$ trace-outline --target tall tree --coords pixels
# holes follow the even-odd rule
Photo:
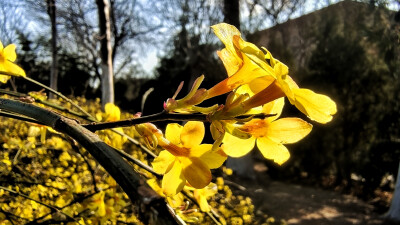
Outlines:
[[[224,18],[224,22],[228,23],[235,26],[240,30],[240,15],[239,4],[239,0],[224,0],[223,7]]]
[[[57,52],[57,36],[56,15],[56,1],[54,0],[46,0],[47,8],[47,12],[50,18],[51,24],[51,51],[52,61],[50,75],[50,87],[55,90],[59,89],[58,88],[58,73]],[[50,97],[51,98],[55,97],[51,92]]]
[[[110,8],[108,0],[96,0],[98,11],[98,15],[100,34],[100,47],[101,69],[101,80],[102,106],[104,107],[105,104],[110,102],[113,103],[114,101],[114,94],[113,71],[112,52],[111,37],[110,14]]]

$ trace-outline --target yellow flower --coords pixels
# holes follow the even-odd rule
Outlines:
[[[0,40],[0,71],[11,73],[22,76],[25,76],[25,71],[21,68],[15,64],[13,63],[16,59],[17,56],[15,51],[16,47],[13,43],[9,45],[4,48],[2,43]],[[2,75],[0,75],[0,82],[5,83],[10,79],[10,76]]]
[[[105,106],[105,120],[108,121],[113,122],[111,121],[116,121],[120,120],[121,111],[120,111],[119,107],[118,107],[112,103],[107,103]]]
[[[298,86],[289,75],[285,71],[279,75],[277,80],[279,85],[285,94],[288,98],[291,104],[293,105],[312,120],[321,123],[326,123],[331,121],[334,115],[337,111],[337,107],[335,102],[330,98],[328,96],[316,93],[311,90],[303,88],[299,88]]]
[[[217,185],[214,183],[210,183],[210,184],[205,187],[206,188],[198,189],[194,189],[193,191],[193,195],[200,207],[201,211],[205,212],[209,212],[211,209],[209,204],[208,203],[207,199],[208,199],[215,195],[218,191]]]
[[[164,174],[162,185],[163,193],[167,196],[175,195],[177,193],[182,190],[187,181],[190,186],[200,189],[208,185],[211,180],[211,173],[210,169],[214,169],[220,167],[227,158],[226,154],[220,149],[215,150],[217,151],[211,151],[213,145],[209,144],[201,144],[203,139],[205,130],[203,122],[193,121],[188,121],[183,127],[176,123],[168,124],[165,134],[165,138],[158,138],[158,144],[166,150],[160,152],[159,156],[155,158],[152,164],[154,171],[160,174]]]
[[[258,148],[265,158],[273,160],[280,165],[289,159],[290,154],[286,147],[283,144],[295,143],[305,137],[312,130],[312,125],[298,118],[286,118],[276,119],[280,116],[284,103],[284,98],[280,98],[263,106],[262,112],[268,114],[276,114],[276,116],[270,117],[263,119],[254,119],[238,127],[242,131],[250,134],[253,136],[244,140],[227,133],[224,136],[222,148],[227,155],[234,157],[240,157],[245,155],[251,151],[257,143]]]
[[[248,84],[249,83],[256,78],[260,77],[271,76],[272,81],[274,78],[273,68],[270,66],[266,66],[262,68],[248,57],[244,54],[242,54],[239,48],[239,43],[244,42],[239,31],[236,27],[225,23],[223,23],[212,26],[214,32],[217,36],[224,44],[225,48],[217,52],[218,55],[222,61],[226,69],[228,74],[228,78],[227,78],[208,90],[208,99],[228,92],[233,90],[244,84]]]
[[[289,75],[289,70],[287,66],[272,57],[271,53],[265,48],[260,49],[252,43],[244,41],[240,36],[240,32],[232,25],[222,23],[213,26],[214,31],[221,41],[225,44],[225,48],[217,53],[223,62],[228,73],[228,77],[213,87],[208,92],[208,98],[223,94],[233,90],[244,84],[249,84],[250,89],[256,94],[245,104],[247,109],[267,103],[280,97],[287,96],[291,104],[295,105],[299,110],[311,119],[320,123],[326,123],[332,120],[332,117],[337,111],[335,102],[331,100],[328,96],[316,93],[308,89],[299,88]]]
[[[149,179],[148,181],[147,179],[147,184],[157,193],[161,196],[166,198],[166,199],[168,203],[171,207],[176,208],[181,207],[183,204],[184,206],[184,197],[182,193],[178,193],[177,195],[171,196],[165,196],[162,189],[156,179]]]

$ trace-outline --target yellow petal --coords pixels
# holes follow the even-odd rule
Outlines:
[[[249,86],[253,93],[257,93],[261,91],[267,87],[271,84],[276,80],[273,76],[262,76],[264,77],[260,77],[253,80],[249,83]]]
[[[156,157],[152,163],[152,166],[155,172],[160,174],[164,174],[168,172],[168,169],[172,169],[170,167],[171,165],[174,161],[176,157],[167,151],[165,150],[164,150],[160,152],[159,156]]]
[[[237,40],[238,45],[239,44],[238,48],[240,48],[241,52],[245,55],[254,63],[264,70],[267,74],[267,75],[271,76],[275,78],[275,73],[273,67],[266,62],[265,59],[265,54],[255,45],[253,43],[247,42],[240,38],[240,39]]]
[[[190,157],[196,157],[198,158],[205,154],[205,153],[210,151],[212,148],[212,144],[203,144],[195,146],[191,149],[190,153]]]
[[[105,112],[107,115],[107,121],[115,121],[120,120],[120,115],[121,113],[119,107],[118,107],[112,103],[107,103],[105,106]]]
[[[191,186],[198,189],[203,188],[208,185],[211,181],[212,176],[210,170],[204,162],[197,158],[192,158],[180,157],[180,159],[183,165],[183,172],[184,176],[188,182]]]
[[[196,189],[193,191],[193,195],[200,207],[201,211],[206,212],[210,211],[210,207],[207,201],[207,198],[214,196],[218,191],[217,185],[213,183],[210,183],[209,185],[202,189]]]
[[[175,160],[173,164],[171,169],[164,175],[162,182],[162,187],[163,191],[166,196],[170,196],[175,195],[182,190],[186,182],[186,180],[182,172],[182,165],[179,160]]]
[[[221,41],[225,45],[226,49],[232,53],[236,53],[236,51],[235,47],[233,43],[233,37],[236,36],[240,36],[241,34],[239,30],[234,26],[229,24],[223,23],[222,23],[211,26],[215,34]],[[236,57],[239,62],[240,58],[236,55],[238,54],[231,54]]]
[[[237,88],[241,85],[250,83],[253,80],[259,77],[268,76],[269,74],[264,70],[256,64],[249,59],[246,55],[243,55],[243,64],[242,66],[235,74],[228,78],[228,82],[227,83],[228,87],[232,90]]]
[[[268,103],[263,106],[262,112],[266,114],[276,114],[276,116],[268,117],[267,120],[271,122],[272,121],[280,117],[281,114],[284,106],[284,98],[282,97]]]
[[[247,139],[241,139],[234,136],[228,133],[225,133],[225,136],[224,136],[222,148],[225,153],[229,156],[234,157],[240,157],[245,155],[251,151],[254,147],[255,143],[255,138],[251,137]]]
[[[270,139],[264,137],[262,138],[258,138],[257,141],[257,146],[264,157],[267,159],[273,160],[276,163],[280,165],[287,161],[290,157],[290,153],[289,152],[285,146],[279,143],[275,142]]]
[[[183,204],[184,206],[184,196],[180,193],[177,194],[173,196],[167,197],[167,201],[169,205],[173,208],[177,208],[182,206]]]
[[[11,78],[10,76],[0,75],[0,82],[5,83]],[[1,71],[1,67],[0,65],[0,69]]]
[[[26,76],[25,72],[22,68],[15,64],[11,62],[6,60],[7,61],[4,61],[3,67],[4,71],[12,73],[23,76]]]
[[[300,140],[306,136],[310,133],[312,129],[312,125],[299,118],[284,118],[277,120],[270,123],[267,129],[267,137],[277,142],[285,144],[286,143],[294,143]]]
[[[210,211],[210,207],[205,196],[201,195],[196,198],[198,203],[200,207],[200,210],[203,212],[208,212]]]
[[[213,169],[219,168],[224,162],[226,160],[227,156],[221,149],[214,151],[211,150],[213,145],[211,144],[202,144],[191,149],[191,156],[200,158],[208,167],[208,168]]]
[[[9,61],[13,62],[15,61],[17,56],[16,53],[15,48],[16,50],[16,46],[15,44],[11,44],[7,46],[6,46],[3,51],[4,55],[5,55],[5,59],[9,60]]]
[[[288,77],[288,67],[282,63],[281,64],[280,62],[276,64],[274,68],[275,74],[277,78],[278,83],[282,90],[285,94],[291,103],[293,104],[294,98],[295,100],[294,95],[292,91],[292,88],[295,84],[297,86],[293,80],[289,75]]]
[[[337,111],[336,103],[326,95],[318,94],[308,89],[294,89],[295,102],[295,106],[303,113],[313,120],[320,123],[326,123],[332,120],[333,116]]]
[[[2,43],[0,39],[0,51],[4,50],[2,49],[4,48]]]
[[[181,141],[184,147],[189,148],[191,148],[195,146],[200,145],[204,137],[205,129],[204,125],[202,122],[196,121],[188,121],[184,126],[182,130],[182,132],[180,136]]]
[[[238,61],[236,56],[232,55],[232,53],[225,48],[220,51],[217,51],[217,54],[222,61],[227,72],[228,76],[231,76],[238,71],[241,65],[241,61],[242,60]]]
[[[167,139],[172,143],[176,145],[178,145],[181,143],[180,136],[181,133],[183,128],[182,126],[176,123],[169,123],[166,128],[165,135],[166,139]]]

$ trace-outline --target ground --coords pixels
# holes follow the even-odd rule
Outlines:
[[[240,192],[246,192],[253,200],[256,211],[256,215],[266,214],[275,218],[276,221],[285,220],[287,224],[306,225],[349,225],[358,224],[362,225],[395,224],[399,224],[383,220],[382,215],[376,213],[373,205],[367,203],[353,196],[341,194],[332,190],[324,190],[314,187],[300,185],[271,180],[265,173],[258,173],[256,179],[250,179],[244,182],[236,180],[230,183],[233,188]]]

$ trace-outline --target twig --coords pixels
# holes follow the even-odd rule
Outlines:
[[[197,121],[201,121],[206,122],[207,120],[207,115],[199,114],[176,114],[168,113],[164,111],[162,111],[162,112],[147,116],[144,116],[136,118],[111,122],[95,123],[88,124],[83,126],[88,129],[92,131],[101,130],[120,127],[127,127],[139,124],[148,123],[146,122],[168,121],[188,121],[192,120]]]
[[[71,104],[78,109],[89,118],[92,118],[92,116],[78,105],[68,98],[59,92],[41,83],[26,76],[22,76],[15,74],[3,71],[0,71],[0,74],[9,75],[7,76],[12,76],[24,79],[41,87],[56,95],[60,97]]]
[[[245,187],[238,184],[234,182],[228,180],[224,180],[225,183],[234,187],[242,191],[246,191],[246,188]]]
[[[220,225],[222,224],[215,218],[217,217],[218,219],[219,215],[217,215],[212,209],[210,214],[210,212],[206,212],[207,215],[212,219],[215,224]],[[197,201],[193,198],[193,196],[186,191],[184,190],[180,191],[192,202],[197,206],[200,208],[200,206]]]
[[[127,127],[135,125],[149,122],[166,121],[196,121],[209,122],[208,115],[202,114],[191,114],[169,113],[165,112],[167,111],[162,111],[162,112],[146,116],[124,120],[121,120],[112,122],[94,123],[83,125],[82,126],[92,131],[102,130],[107,129],[119,127]],[[263,119],[269,117],[277,115],[275,114],[266,114],[260,113],[262,114],[244,115],[239,116],[232,118],[226,118],[230,120],[235,119],[243,119],[251,117],[254,118]]]
[[[114,150],[118,153],[123,157],[129,161],[132,162],[142,168],[156,176],[158,178],[162,178],[162,175],[161,175],[157,173],[149,166],[145,164],[141,161],[131,156],[125,152],[121,150],[119,150],[114,148]]]
[[[118,134],[122,136],[127,138],[127,140],[143,149],[147,154],[154,158],[158,156],[156,155],[149,149],[143,145],[138,141],[127,135],[115,129],[111,129],[113,132]]]
[[[88,161],[80,150],[78,146],[77,146],[75,141],[72,140],[71,143],[72,148],[81,156],[87,165],[89,172],[91,173],[92,181],[94,188],[94,192],[98,192],[99,190],[97,186],[97,184],[94,173],[95,173],[93,169]]]

